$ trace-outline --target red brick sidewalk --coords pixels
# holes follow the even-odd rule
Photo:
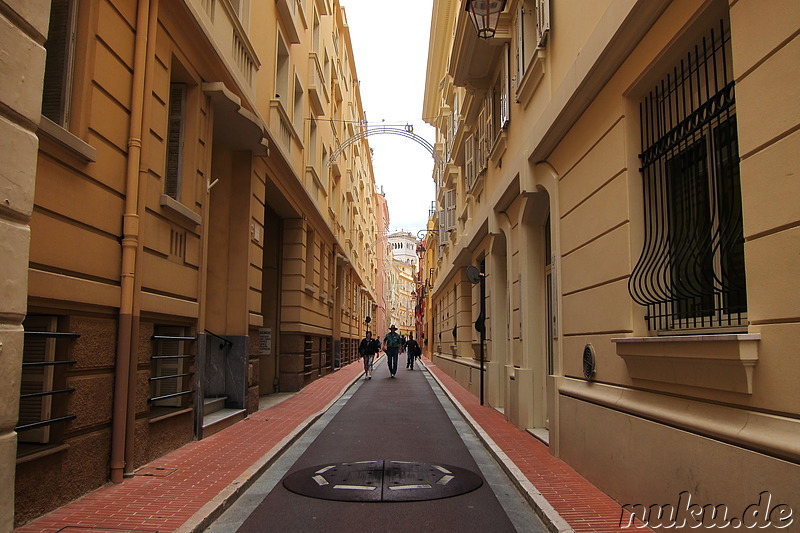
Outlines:
[[[206,439],[193,442],[152,462],[139,470],[134,477],[116,485],[110,484],[17,529],[14,533],[51,533],[64,529],[65,533],[122,533],[118,531],[143,533],[175,531],[192,531],[205,524],[206,518],[221,510],[225,501],[236,497],[297,435],[330,407],[364,371],[360,360],[313,382],[293,396],[270,408],[262,410]]]
[[[274,406],[260,411],[204,440],[193,442],[139,469],[134,477],[119,484],[109,484],[16,530],[15,533],[120,533],[189,532],[200,531],[245,490],[298,435],[332,405],[363,372],[358,361],[312,383],[296,394]],[[479,405],[479,400],[426,359],[427,366],[510,474],[554,531],[598,532],[603,533],[632,531],[619,528],[620,506],[561,461],[549,455],[547,447],[526,432],[517,430],[494,409]]]
[[[519,430],[504,419],[503,415],[493,408],[480,405],[479,399],[461,386],[453,379],[429,360],[425,360],[426,365],[488,447],[523,491],[528,493],[528,499],[546,523],[550,523],[554,530],[599,533],[629,533],[633,531],[652,531],[638,522],[636,527],[620,528],[621,506],[562,461],[550,455],[547,446],[527,432]]]

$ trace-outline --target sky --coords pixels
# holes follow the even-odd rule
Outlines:
[[[407,124],[413,125],[413,133],[434,144],[435,133],[433,128],[422,120],[422,114],[432,2],[432,0],[406,0],[402,2],[389,3],[379,0],[341,0],[350,29],[363,106],[369,125],[379,125],[403,127]],[[392,134],[375,134],[367,137],[373,152],[373,165],[377,187],[385,193],[389,209],[389,231],[393,232],[402,230],[411,232],[416,236],[418,231],[426,228],[429,209],[435,198],[435,188],[432,175],[434,161],[428,150],[412,139]]]

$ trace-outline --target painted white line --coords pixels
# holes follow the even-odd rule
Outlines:
[[[322,474],[328,471],[329,470],[336,468],[336,465],[332,465],[328,466],[316,471],[315,473],[318,474]]]
[[[451,475],[444,475],[436,484],[445,485],[451,481],[455,477]]]
[[[354,490],[371,491],[376,489],[378,487],[372,486],[367,486],[345,485],[335,485],[332,489],[350,490]]]
[[[323,476],[319,475],[316,475],[311,478],[320,486],[328,485],[329,483]]]
[[[433,465],[434,467],[435,468],[441,472],[447,474],[452,474],[452,472],[445,468],[441,466],[435,465]]]
[[[401,490],[424,489],[432,489],[432,486],[428,484],[414,484],[410,485],[406,485],[390,486],[388,488],[391,490]]]

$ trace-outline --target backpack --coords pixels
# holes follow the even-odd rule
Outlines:
[[[392,348],[399,347],[401,341],[400,336],[396,333],[393,332],[386,335],[385,339],[387,348]]]

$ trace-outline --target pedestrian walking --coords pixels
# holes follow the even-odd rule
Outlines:
[[[372,376],[374,358],[377,352],[379,352],[381,347],[379,339],[373,339],[371,331],[367,331],[359,346],[358,350],[363,359],[365,376],[365,379],[370,380]]]
[[[397,327],[391,324],[390,331],[384,338],[383,347],[387,357],[387,362],[390,373],[390,377],[394,378],[397,370],[398,358],[398,353],[401,343],[400,335],[396,333]]]
[[[407,362],[407,369],[413,370],[415,360],[419,355],[422,352],[418,343],[413,337],[413,333],[409,333],[409,336],[406,344]]]

